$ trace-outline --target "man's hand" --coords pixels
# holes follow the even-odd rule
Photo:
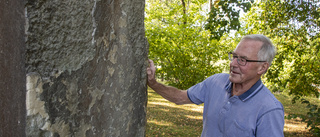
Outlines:
[[[147,72],[148,78],[147,83],[149,86],[155,84],[156,83],[155,74],[156,69],[152,60],[150,59],[148,59],[149,65],[147,68]]]
[[[149,62],[149,66],[147,68],[147,72],[148,78],[147,83],[149,87],[150,87],[156,92],[166,99],[177,104],[187,104],[192,103],[189,99],[186,90],[181,90],[174,87],[168,86],[162,84],[157,82],[155,77],[155,73],[156,69],[152,60],[149,59],[148,62]]]

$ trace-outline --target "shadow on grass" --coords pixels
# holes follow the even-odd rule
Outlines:
[[[147,118],[147,123],[146,136],[149,137],[194,137],[201,136],[202,126],[202,113],[203,105],[176,105],[166,100],[150,89],[148,92]],[[298,119],[294,119],[288,120],[286,118],[284,132],[285,137],[311,137],[312,135],[305,128],[307,124],[302,122]],[[290,101],[287,97],[280,98],[278,94],[278,99],[282,102],[285,107],[285,112],[294,113],[299,111],[303,111],[304,106],[302,106],[295,104],[296,106],[287,103]]]
[[[310,137],[314,136],[309,132],[308,133],[308,129],[306,129],[306,125],[308,125],[300,120],[302,119],[289,119],[291,120],[285,119],[284,133],[285,137]]]
[[[290,131],[284,131],[284,136],[287,137],[313,137],[313,135],[309,133],[305,132]]]
[[[202,106],[192,105],[176,105],[164,99],[156,93],[150,90],[148,94],[149,100],[148,98],[147,119],[147,130],[146,137],[161,136],[167,137],[169,136],[196,137],[201,135],[202,127]]]
[[[312,135],[306,128],[307,124],[301,121],[301,119],[297,119],[299,118],[295,119],[285,119],[284,133],[285,137],[311,137]],[[293,97],[284,93],[274,93],[275,97],[283,104],[285,111],[285,115],[287,116],[290,114],[300,114],[305,115],[308,111],[307,107],[306,109],[306,104],[301,104],[298,100],[294,105],[292,102]],[[319,105],[319,101],[317,98],[313,98],[309,97],[308,99],[315,103]]]

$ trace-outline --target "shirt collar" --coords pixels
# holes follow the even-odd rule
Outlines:
[[[261,79],[259,79],[250,89],[241,95],[239,97],[240,100],[245,101],[254,96],[263,86]],[[225,88],[230,94],[231,92],[232,86],[232,82],[228,79],[228,83],[227,81]]]

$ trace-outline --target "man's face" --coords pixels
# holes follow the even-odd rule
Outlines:
[[[229,78],[231,82],[241,84],[249,84],[247,83],[253,84],[260,78],[261,74],[257,74],[261,68],[261,63],[255,62],[247,62],[246,65],[242,66],[238,64],[237,59],[233,59],[230,63],[230,74]],[[257,55],[263,43],[259,41],[249,40],[242,40],[238,45],[234,51],[233,54],[239,57],[242,57],[249,60],[258,60],[258,56]]]

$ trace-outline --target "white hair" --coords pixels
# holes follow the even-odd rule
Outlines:
[[[242,38],[241,41],[246,40],[253,40],[262,42],[263,44],[261,48],[258,53],[258,59],[263,61],[267,61],[269,64],[270,67],[271,65],[273,60],[276,54],[276,48],[273,44],[269,38],[261,34],[253,34],[251,35],[247,35]]]

